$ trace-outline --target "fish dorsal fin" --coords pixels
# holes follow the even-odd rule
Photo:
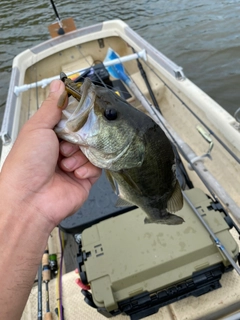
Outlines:
[[[176,181],[175,187],[171,197],[168,201],[167,204],[167,208],[169,212],[175,212],[181,210],[183,206],[183,197],[182,195],[181,188],[178,181]]]
[[[130,203],[127,201],[119,197],[117,200],[116,204],[114,205],[117,207],[128,207],[133,205],[134,204]]]

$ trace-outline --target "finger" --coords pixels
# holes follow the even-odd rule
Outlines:
[[[75,176],[80,179],[86,179],[93,178],[98,179],[96,178],[100,177],[102,170],[100,168],[96,167],[92,164],[89,162],[88,162],[82,166],[78,168],[74,171]]]
[[[60,152],[63,156],[68,157],[75,153],[75,152],[79,151],[79,146],[65,141],[62,141],[60,144]]]
[[[62,171],[58,165],[56,168],[56,172],[60,175],[64,177],[65,180],[67,176],[69,180],[70,181],[76,186],[81,186],[86,193],[85,196],[83,192],[80,192],[79,195],[78,199],[79,203],[80,203],[78,207],[80,207],[82,204],[87,198],[89,192],[92,185],[91,181],[87,179],[82,180],[82,179],[77,178],[74,174],[74,172],[64,172],[63,169]]]
[[[34,127],[35,129],[40,128],[51,128],[51,129],[60,121],[62,112],[62,108],[58,108],[58,101],[61,95],[64,91],[65,90],[65,86],[63,82],[59,80],[54,80],[50,85],[50,90],[49,95],[45,101],[44,101],[39,109],[33,116],[29,121],[28,125]],[[65,105],[67,102],[66,100]]]
[[[88,162],[88,160],[83,153],[79,150],[72,155],[70,157],[64,158],[61,160],[60,165],[63,170],[68,172],[73,171],[78,168],[84,165]]]
[[[101,174],[99,176],[91,178],[88,179],[91,185],[91,186],[100,178]]]

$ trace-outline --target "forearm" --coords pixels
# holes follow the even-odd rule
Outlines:
[[[64,89],[63,82],[56,80],[50,84],[50,94],[38,110],[24,126],[20,132],[2,168],[0,175],[0,282],[1,286],[0,295],[0,320],[19,320],[31,289],[41,258],[46,246],[48,237],[53,228],[63,219],[72,214],[81,206],[88,197],[91,186],[101,174],[101,170],[93,166],[82,153],[78,147],[63,141],[59,147],[59,141],[53,129],[60,120],[62,111],[58,106],[58,100]]]
[[[48,225],[39,212],[32,212],[37,209],[26,203],[13,203],[11,199],[11,195],[6,194],[6,190],[1,189],[1,181],[0,183],[0,260],[0,281],[1,285],[0,298],[0,308],[1,320],[9,319],[14,320],[19,320],[25,305],[34,281],[38,267],[41,262],[41,258],[47,243],[48,236],[52,227]]]

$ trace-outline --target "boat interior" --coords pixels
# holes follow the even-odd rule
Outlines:
[[[198,156],[205,154],[208,149],[208,144],[195,128],[200,125],[206,128],[210,128],[211,133],[214,133],[213,140],[214,146],[211,152],[212,160],[206,158],[205,163],[206,168],[211,172],[218,181],[240,207],[239,165],[240,161],[240,149],[231,144],[225,136],[222,127],[217,125],[218,119],[215,124],[211,114],[211,108],[215,107],[209,98],[209,115],[199,108],[198,96],[187,96],[166,77],[152,64],[148,62],[142,61],[143,68],[147,76],[163,116],[171,126],[183,140],[192,147]],[[23,83],[27,84],[36,82],[46,78],[50,78],[63,72],[67,73],[73,71],[87,68],[103,61],[106,56],[108,48],[111,48],[121,56],[129,55],[133,53],[132,48],[120,37],[115,36],[104,39],[96,40],[81,44],[55,53],[33,64],[26,70]],[[42,88],[36,87],[22,93],[21,111],[19,129],[36,111],[47,96],[49,87]],[[125,71],[147,99],[151,100],[147,87],[138,68],[136,60],[132,60],[124,63],[124,67]],[[145,112],[146,111],[127,86],[122,83],[122,94],[128,96],[127,101],[133,106]],[[189,165],[184,165],[187,169],[194,186],[206,189],[193,170],[189,170]],[[232,125],[236,131],[240,134],[240,123],[234,121]],[[187,79],[182,79],[177,82],[187,82]],[[116,79],[113,79],[113,86]],[[120,83],[118,80],[116,86]],[[229,170],[222,170],[226,168]]]
[[[231,136],[215,116],[219,112],[220,118],[222,112],[214,101],[208,97],[188,79],[184,77],[175,78],[161,66],[157,65],[152,56],[148,56],[147,62],[141,58],[141,62],[163,116],[173,129],[194,151],[197,156],[205,155],[209,148],[209,143],[199,132],[196,127],[200,125],[210,135],[214,146],[211,151],[211,158],[204,157],[205,170],[211,173],[240,208],[240,172],[239,168],[240,158],[240,143],[235,138],[231,141]],[[24,70],[24,64],[20,72],[21,84],[29,84],[58,75],[62,72],[67,73],[74,73],[70,76],[73,80],[80,73],[75,71],[85,69],[103,62],[107,54],[108,48],[112,48],[121,57],[133,54],[132,46],[137,52],[141,49],[139,44],[136,44],[113,32],[113,35],[102,37],[88,41],[76,41],[76,45],[70,47],[57,49],[53,46],[51,54],[39,58],[37,54],[33,55],[32,61]],[[239,276],[234,272],[223,276],[222,283],[224,290],[218,290],[198,298],[191,297],[161,308],[158,313],[148,318],[155,319],[176,319],[181,320],[186,319],[221,319],[226,315],[237,310],[240,296],[238,290],[240,282]],[[97,314],[95,310],[87,306],[79,293],[80,289],[75,282],[77,276],[74,272],[78,246],[73,235],[64,234],[65,243],[63,275],[63,300],[66,307],[64,311],[65,319],[105,319],[103,315]],[[43,87],[37,86],[21,93],[17,105],[18,111],[16,120],[18,132],[24,124],[37,110],[48,95],[49,86]],[[124,63],[124,69],[127,74],[140,90],[143,96],[153,104],[147,86],[142,77],[136,59]],[[113,84],[113,90],[118,92],[123,97],[134,107],[146,112],[141,104],[134,94],[124,83],[110,77]],[[34,285],[21,320],[33,319],[36,317],[37,303],[37,289]],[[194,187],[202,190],[210,196],[209,191],[187,161],[181,156],[184,166]],[[57,253],[59,261],[61,254],[61,246],[59,241],[57,228],[50,237],[49,244],[53,251]],[[232,116],[225,120],[238,136],[240,135],[240,124]],[[53,310],[55,305],[54,293],[55,289],[55,281],[50,281],[50,300]],[[226,311],[218,309],[218,304],[226,304]],[[126,319],[126,316],[118,315],[115,319]],[[230,214],[238,227],[240,222]],[[238,235],[233,231],[233,235],[236,240]],[[53,313],[53,319],[57,319],[57,315]],[[30,50],[26,55],[32,56]],[[206,108],[201,108],[204,102]],[[185,185],[186,190],[190,187]],[[206,316],[209,311],[210,317]]]

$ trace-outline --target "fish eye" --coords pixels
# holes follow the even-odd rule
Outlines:
[[[112,121],[110,120],[115,120],[117,117],[117,111],[114,109],[107,109],[104,111],[104,115],[106,119]]]

